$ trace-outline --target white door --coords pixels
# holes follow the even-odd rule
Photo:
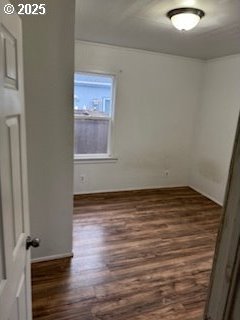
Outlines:
[[[6,3],[5,0],[0,0],[0,320],[31,320],[30,261],[29,250],[26,250],[26,240],[29,233],[29,221],[28,202],[26,152],[25,133],[24,102],[23,85],[22,38],[21,19],[16,15],[7,15],[3,13],[3,8]]]

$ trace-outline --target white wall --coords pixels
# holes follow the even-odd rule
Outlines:
[[[74,61],[74,0],[45,0],[47,7],[47,14],[43,16],[27,16],[23,17],[25,90],[26,106],[27,137],[28,157],[30,202],[31,234],[42,239],[41,247],[31,251],[34,258],[67,253],[72,251],[72,189],[73,182],[72,163],[73,141],[72,101]]]
[[[86,164],[74,163],[74,194],[112,190],[120,190],[167,186],[178,186],[189,185],[189,175],[191,144],[193,129],[193,121],[196,116],[201,90],[204,63],[197,60],[168,55],[152,53],[143,51],[81,42],[77,41],[75,47],[75,71],[98,71],[117,74],[118,78],[116,106],[115,135],[115,155],[118,159],[117,163]],[[80,180],[80,175],[84,175],[86,180],[83,185]],[[169,170],[169,177],[164,176],[164,170]]]
[[[118,74],[118,85],[116,105],[115,140],[115,155],[119,159],[116,163],[86,164],[74,163],[74,193],[81,193],[114,190],[183,185],[191,185],[222,203],[239,108],[240,94],[240,56],[220,59],[207,63],[185,58],[121,48],[76,42],[76,52],[75,69],[108,72]],[[71,252],[72,239],[72,82],[74,42],[73,34],[74,1],[66,0],[61,1],[61,5],[55,0],[47,0],[48,15],[41,17],[24,17],[23,25],[24,31],[26,109],[31,221],[32,235],[42,238],[42,246],[33,252],[33,257],[42,257]],[[78,177],[83,173],[86,177],[86,184],[81,184]],[[169,177],[164,176],[164,170],[169,170]],[[190,167],[193,169],[190,177]]]
[[[225,190],[230,162],[240,105],[240,55],[236,55],[208,61],[205,67],[205,72],[203,81],[204,85],[202,96],[201,106],[197,115],[195,122],[196,126],[195,137],[193,141],[193,155],[192,172],[190,180],[190,185],[222,204],[223,203]]]

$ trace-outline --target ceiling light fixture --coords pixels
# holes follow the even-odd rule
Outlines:
[[[200,19],[206,14],[202,10],[194,8],[178,8],[176,9],[170,10],[167,14],[167,16],[171,21],[174,27],[179,30],[182,31],[187,31],[192,29],[197,26],[197,25],[200,21]]]

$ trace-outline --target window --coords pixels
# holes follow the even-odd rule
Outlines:
[[[113,112],[115,77],[109,75],[77,72],[74,78],[74,153],[76,159],[87,158],[103,158],[111,156],[111,144]]]

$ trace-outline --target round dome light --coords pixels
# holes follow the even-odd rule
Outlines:
[[[200,20],[205,14],[203,10],[192,8],[177,8],[179,9],[174,9],[170,11],[167,13],[167,17],[171,20],[172,23],[175,28],[181,31],[187,31],[192,29],[197,26],[197,25],[200,21]]]

